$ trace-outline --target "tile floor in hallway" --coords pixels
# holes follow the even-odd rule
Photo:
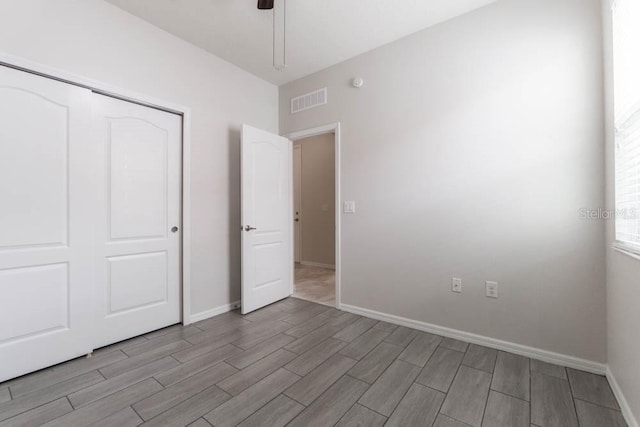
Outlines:
[[[406,426],[466,427],[470,426],[613,427],[625,425],[606,378],[366,318],[295,298],[289,298],[245,316],[234,311],[188,326],[174,326],[95,351],[92,358],[81,358],[0,384],[0,426],[188,426]]]
[[[294,297],[330,306],[335,308],[335,270],[325,268],[303,265],[296,262],[295,269]]]

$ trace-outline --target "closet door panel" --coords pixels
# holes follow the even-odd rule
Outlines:
[[[99,347],[177,323],[181,320],[180,253],[181,149],[182,121],[180,116],[101,95],[94,94],[94,126],[95,138],[104,155],[97,173],[101,181],[102,197],[97,206],[96,218],[99,232],[96,258],[97,270],[96,292],[97,300],[95,346]]]
[[[95,158],[90,145],[91,99],[90,91],[9,68],[0,65],[0,205],[0,325],[0,381],[8,379],[88,353],[92,350],[88,332],[92,318],[93,299],[91,283],[93,279],[92,259],[93,231],[90,206],[92,198],[91,160]]]

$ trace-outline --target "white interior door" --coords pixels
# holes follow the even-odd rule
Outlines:
[[[293,203],[294,227],[294,261],[297,263],[301,262],[302,256],[302,177],[302,173],[301,169],[302,165],[302,149],[301,145],[293,145],[293,186],[294,190]]]
[[[101,95],[94,94],[94,130],[102,155],[97,174],[100,178],[98,191],[102,196],[96,206],[97,242],[97,271],[96,284],[97,304],[94,346],[99,347],[179,322],[181,318],[180,258],[181,150],[182,121],[180,116]]]
[[[93,200],[93,168],[90,138],[91,91],[0,66],[0,255],[0,382],[90,352],[92,348],[88,337],[93,309],[91,284],[93,280],[92,258],[93,220],[87,201]]]
[[[247,313],[289,296],[291,292],[293,280],[292,215],[292,143],[287,139],[243,124],[242,133],[242,185],[242,284],[242,314]]]

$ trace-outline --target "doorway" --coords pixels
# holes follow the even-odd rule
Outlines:
[[[339,126],[336,124],[295,133],[289,136],[293,143],[293,209],[294,227],[293,252],[294,280],[292,296],[298,298],[330,306],[339,307],[339,199]]]

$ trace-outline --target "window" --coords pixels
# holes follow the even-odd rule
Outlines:
[[[613,5],[614,73],[615,121],[616,132],[615,141],[615,184],[616,214],[615,219],[616,243],[618,247],[640,254],[640,54],[640,0],[616,0]]]

